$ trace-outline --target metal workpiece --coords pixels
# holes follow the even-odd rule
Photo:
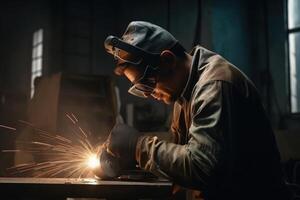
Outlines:
[[[4,177],[0,177],[0,190],[2,195],[10,197],[10,199],[19,198],[49,199],[58,198],[65,198],[69,197],[78,198],[105,198],[109,199],[150,198],[166,198],[171,196],[172,191],[172,183],[165,180],[141,181],[100,180],[92,178],[80,178],[82,179],[74,178],[26,178],[20,177],[16,178]]]

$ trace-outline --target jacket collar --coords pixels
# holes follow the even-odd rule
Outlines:
[[[201,58],[201,47],[199,46],[195,46],[197,47],[194,47],[190,54],[193,56],[192,61],[192,62],[189,74],[188,79],[182,93],[181,94],[177,101],[181,106],[184,102],[185,102],[190,100],[191,94],[193,89],[196,82],[199,77],[198,69],[198,65],[199,66],[203,65],[200,63],[202,59]]]

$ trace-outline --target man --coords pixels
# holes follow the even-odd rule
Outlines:
[[[156,137],[140,136],[136,130],[123,124],[116,125],[111,132],[100,158],[102,165],[102,176],[112,177],[118,175],[118,170],[137,163],[139,167],[160,176],[165,177],[184,187],[200,190],[206,199],[288,199],[287,192],[283,179],[280,162],[280,158],[271,126],[268,120],[257,91],[251,81],[233,65],[220,56],[200,46],[195,47],[189,55],[175,38],[163,28],[147,22],[137,21],[129,24],[121,39],[110,35],[105,42],[106,50],[116,58],[116,74],[126,76],[133,84],[129,91],[132,94],[145,98],[151,97],[167,104],[174,103],[173,119],[171,129],[176,138],[174,143],[161,141]]]

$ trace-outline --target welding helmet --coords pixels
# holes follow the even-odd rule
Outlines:
[[[138,70],[142,71],[141,75],[134,80],[132,87],[127,91],[136,96],[145,98],[151,95],[156,85],[159,68],[160,54],[163,50],[170,49],[175,46],[178,42],[169,32],[162,28],[156,25],[152,24],[148,22],[138,21],[134,21],[129,24],[125,32],[121,38],[113,36],[108,36],[105,41],[104,44],[106,51],[114,56],[114,58],[121,61],[131,65],[136,66]],[[116,74],[121,75],[126,67],[117,67],[115,71]],[[124,59],[122,56],[124,52],[133,55],[129,60]]]

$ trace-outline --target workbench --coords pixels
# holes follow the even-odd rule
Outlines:
[[[160,199],[165,198],[169,198],[171,194],[172,183],[165,180],[141,181],[129,181],[107,180],[90,179],[84,178],[85,179],[67,178],[20,178],[0,177],[0,190],[1,196],[5,196],[9,199],[17,199],[21,198],[28,199],[55,199],[76,198],[93,198],[116,199],[123,199],[158,198]]]

